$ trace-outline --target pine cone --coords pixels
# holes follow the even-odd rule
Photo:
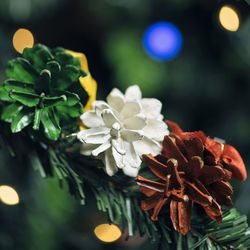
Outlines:
[[[75,58],[71,55],[65,52],[63,48],[50,49],[43,45],[38,44],[32,48],[25,48],[22,57],[9,61],[6,70],[6,74],[10,79],[6,80],[0,88],[0,99],[11,103],[3,109],[1,119],[7,122],[11,123],[11,129],[13,133],[19,132],[33,122],[33,130],[40,130],[40,120],[43,126],[43,132],[48,139],[53,140],[57,140],[60,134],[62,125],[72,124],[72,119],[80,116],[83,111],[83,105],[87,100],[87,95],[81,86],[78,78],[87,74],[81,68],[79,59]]]
[[[139,176],[136,180],[140,187],[140,191],[149,197],[141,202],[141,206],[143,210],[147,210],[155,208],[151,219],[156,221],[161,208],[168,202],[170,202],[170,216],[174,227],[176,231],[180,232],[184,235],[190,230],[191,218],[193,204],[196,203],[203,207],[208,216],[215,221],[222,222],[222,214],[221,205],[231,206],[232,202],[230,197],[233,193],[232,186],[228,183],[232,176],[232,172],[226,169],[227,167],[223,161],[216,159],[211,151],[215,148],[210,147],[210,152],[206,147],[206,140],[208,139],[203,132],[185,133],[177,130],[178,133],[172,133],[164,138],[163,147],[161,154],[155,158],[151,155],[143,155],[143,161],[147,164],[150,169],[161,180],[157,181],[149,180]]]

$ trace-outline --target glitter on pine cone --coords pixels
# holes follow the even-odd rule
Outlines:
[[[143,160],[154,174],[161,179],[158,181],[154,181],[138,176],[135,181],[140,185],[140,191],[149,197],[141,202],[141,209],[148,210],[155,208],[151,217],[152,220],[158,220],[158,214],[164,205],[170,202],[170,216],[175,230],[185,235],[190,229],[192,210],[193,204],[196,203],[203,207],[208,216],[213,220],[217,222],[222,222],[222,214],[221,205],[232,206],[232,201],[230,197],[233,193],[232,186],[228,183],[232,176],[232,172],[226,169],[229,166],[221,160],[218,160],[213,151],[211,144],[208,151],[206,142],[207,138],[202,131],[191,133],[185,133],[180,130],[178,134],[172,133],[164,138],[162,153],[156,157],[149,155],[143,155]]]

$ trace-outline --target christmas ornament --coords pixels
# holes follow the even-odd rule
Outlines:
[[[245,178],[246,172],[243,161],[236,149],[229,145],[225,145],[232,150],[223,151],[223,144],[219,143],[221,150],[217,148],[218,146],[217,142],[205,136],[204,132],[182,132],[178,125],[169,121],[169,124],[173,131],[169,136],[165,136],[161,154],[155,157],[151,155],[143,155],[143,160],[154,174],[161,180],[153,181],[139,176],[136,180],[140,187],[140,191],[148,196],[147,200],[142,201],[141,206],[143,210],[149,210],[155,208],[152,216],[152,220],[158,220],[158,215],[163,206],[170,201],[170,216],[175,230],[186,236],[191,227],[192,204],[196,203],[203,207],[208,216],[213,220],[217,222],[222,222],[222,214],[221,205],[231,206],[232,202],[230,196],[234,193],[229,182],[233,173],[227,169],[228,165],[234,171],[236,178],[243,180],[244,178],[237,178],[240,176]],[[239,159],[237,158],[240,168],[236,168],[235,161],[235,154]]]
[[[107,98],[107,103],[103,101],[95,101],[92,105],[92,109],[84,113],[81,117],[82,123],[90,129],[80,131],[77,136],[80,141],[84,143],[80,152],[85,155],[92,155],[103,160],[105,166],[105,170],[108,175],[113,176],[118,170],[118,168],[123,170],[125,175],[136,177],[141,163],[140,155],[144,152],[151,152],[155,155],[160,152],[161,145],[164,135],[168,134],[167,125],[162,121],[161,108],[161,102],[155,99],[142,99],[139,87],[135,85],[128,88],[124,96],[118,89],[113,89]]]
[[[2,100],[12,103],[4,107],[1,115],[1,119],[7,122],[11,123],[11,131],[15,133],[19,132],[23,129],[31,124],[34,130],[40,130],[40,122],[43,126],[43,132],[46,137],[51,140],[57,140],[61,132],[61,127],[70,123],[76,118],[80,116],[83,111],[83,104],[86,102],[87,96],[86,92],[80,87],[79,78],[87,75],[81,68],[79,60],[66,52],[63,48],[58,48],[51,50],[45,46],[39,44],[31,48],[25,48],[23,52],[23,57],[10,61],[7,66],[6,73],[10,79],[6,80],[1,88]]]

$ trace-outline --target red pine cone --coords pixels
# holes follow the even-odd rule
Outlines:
[[[202,206],[209,217],[215,221],[222,222],[222,214],[221,205],[231,206],[232,202],[230,196],[233,192],[231,185],[229,184],[232,174],[238,179],[245,179],[246,175],[242,169],[242,165],[239,167],[236,162],[238,157],[230,157],[230,154],[237,152],[232,146],[226,145],[231,149],[230,153],[223,151],[223,144],[217,142],[206,137],[203,132],[185,133],[180,129],[178,125],[168,121],[170,127],[175,131],[168,136],[164,136],[163,147],[161,154],[154,158],[152,155],[143,155],[143,160],[154,174],[161,179],[158,181],[153,181],[140,176],[135,180],[140,186],[140,191],[149,197],[141,202],[141,206],[143,210],[155,209],[151,218],[156,221],[161,208],[168,202],[170,202],[170,216],[175,230],[185,235],[190,229],[192,210],[193,204],[196,203]],[[231,171],[227,170],[226,166],[230,167]],[[240,163],[244,165],[240,156]]]

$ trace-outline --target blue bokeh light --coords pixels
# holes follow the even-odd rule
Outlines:
[[[171,23],[163,21],[161,22],[157,22],[148,27],[144,34],[143,39],[143,45],[146,52],[153,58],[157,60],[163,61],[167,61],[172,59],[177,56],[180,51],[182,47],[182,36],[180,32],[176,26]]]

